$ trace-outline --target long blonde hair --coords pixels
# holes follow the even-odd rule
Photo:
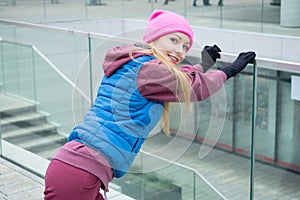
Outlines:
[[[154,46],[150,44],[147,44],[148,48],[132,49],[129,54],[132,59],[134,59],[133,57],[133,53],[140,52],[140,53],[144,53],[148,55],[152,55],[162,62],[167,66],[169,71],[175,74],[177,83],[176,88],[176,96],[178,100],[186,103],[186,109],[189,110],[190,104],[190,85],[187,77],[186,74],[179,70],[175,64],[170,61],[168,57],[163,54],[163,52]],[[169,119],[170,103],[165,101],[164,105],[164,109],[161,120],[162,128],[164,132],[166,135],[170,135],[169,123]]]

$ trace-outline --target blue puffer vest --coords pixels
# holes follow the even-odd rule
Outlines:
[[[127,172],[137,154],[149,133],[160,120],[163,110],[163,103],[148,100],[141,95],[138,90],[136,81],[139,70],[144,63],[155,58],[151,56],[142,56],[125,64],[109,77],[104,77],[98,91],[97,97],[92,107],[85,116],[83,123],[74,128],[68,138],[68,141],[76,140],[96,150],[110,162],[114,172],[114,177],[121,177]]]

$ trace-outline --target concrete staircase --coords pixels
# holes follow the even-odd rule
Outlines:
[[[13,96],[8,95],[0,94],[0,113],[1,131],[2,139],[10,143],[47,159],[49,159],[53,156],[54,152],[66,142],[66,137],[59,134],[57,130],[58,126],[48,122],[46,113],[37,112],[35,104],[21,99]]]

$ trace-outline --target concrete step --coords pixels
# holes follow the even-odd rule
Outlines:
[[[30,113],[25,113],[12,116],[4,118],[1,120],[1,124],[2,132],[6,132],[15,130],[21,128],[37,125],[44,123],[46,123],[46,116],[43,114],[35,112],[28,112]]]
[[[13,95],[0,94],[0,107],[2,135],[2,139],[10,143],[30,152],[48,159],[52,158],[54,152],[66,142],[67,138],[62,135],[57,133],[58,126],[54,124],[47,122],[47,118],[48,114],[46,113],[36,111],[36,105],[31,102]]]
[[[51,160],[51,159],[56,151],[62,146],[66,143],[67,139],[66,137],[62,136],[59,139],[58,135],[60,134],[55,134],[53,138],[47,144],[46,140],[42,141],[36,141],[35,143],[39,144],[37,145],[33,145],[29,147],[26,147],[25,149],[31,152],[49,160]],[[49,137],[48,139],[50,139]]]
[[[62,146],[64,145],[62,144],[57,144],[59,143],[54,144],[53,142],[53,144],[45,146],[43,149],[39,149],[37,150],[35,149],[31,150],[31,152],[46,159],[51,160],[51,159],[54,155],[55,152]]]
[[[0,107],[1,119],[25,113],[32,112],[36,111],[36,106],[34,103],[27,101],[21,99],[10,95],[1,94],[0,92]]]
[[[22,141],[16,145],[20,146],[19,147],[23,148],[32,152],[37,152],[41,151],[49,146],[53,146],[57,144],[61,146],[66,142],[67,138],[58,134],[52,134],[50,135],[46,135],[42,137],[36,137],[31,139],[33,140]]]
[[[54,125],[49,123],[45,123],[43,124],[42,124],[34,126],[22,128],[16,130],[5,132],[2,133],[2,138],[14,144],[15,143],[19,141],[26,140],[30,140],[35,137],[43,137],[51,134],[55,134],[57,131],[57,127]]]

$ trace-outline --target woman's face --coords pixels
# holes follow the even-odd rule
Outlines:
[[[155,40],[151,43],[153,45],[164,53],[166,57],[170,58],[170,61],[175,64],[177,64],[181,63],[184,59],[188,50],[189,50],[190,46],[190,40],[188,36],[180,32],[175,32],[163,36]]]

